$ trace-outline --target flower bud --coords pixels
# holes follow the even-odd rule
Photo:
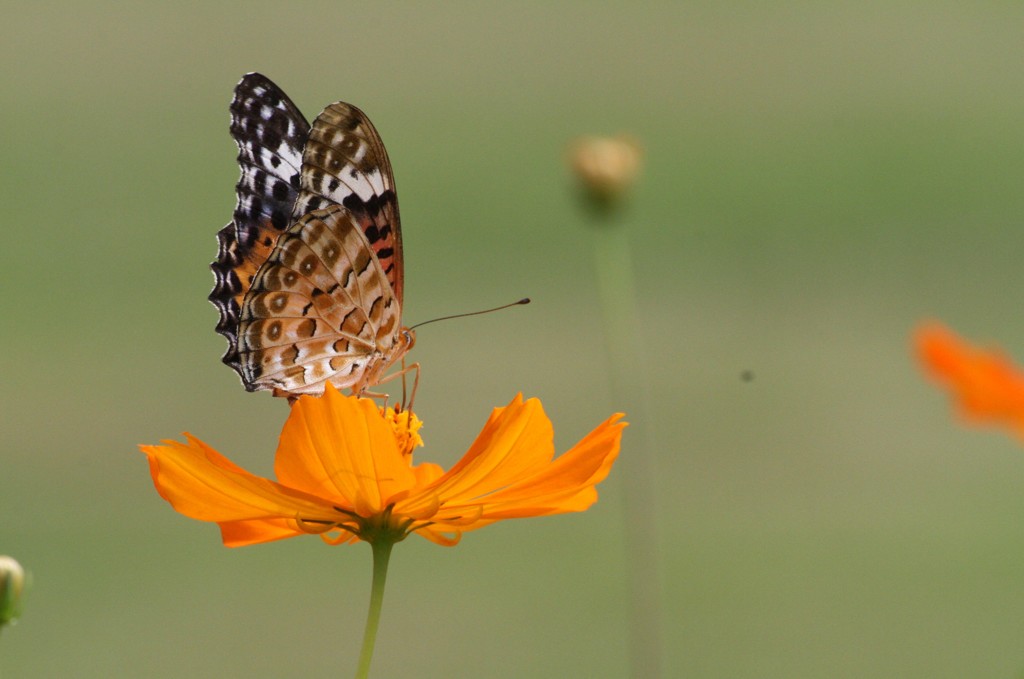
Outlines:
[[[569,162],[572,170],[581,182],[590,200],[600,207],[605,209],[614,205],[621,199],[634,182],[641,167],[642,151],[638,143],[631,137],[624,135],[616,137],[584,137],[575,142],[570,149]]]
[[[0,556],[0,627],[13,621],[19,617],[20,613],[21,601],[25,578],[24,570],[16,560],[7,556]]]

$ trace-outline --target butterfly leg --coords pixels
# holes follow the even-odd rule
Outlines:
[[[403,405],[408,410],[412,411],[413,403],[418,387],[421,372],[419,363],[414,363],[406,367],[405,362],[403,357],[403,368],[400,374],[402,375],[403,397]],[[407,402],[406,399],[406,375],[415,370],[415,376],[411,393]]]
[[[402,410],[411,410],[418,386],[420,374],[420,364],[414,363],[407,366],[403,365],[402,369],[383,378],[377,384],[379,385],[402,376],[403,386]],[[415,377],[411,393],[407,402],[406,397],[406,380],[405,376],[409,373],[415,371]],[[372,398],[388,398],[388,394],[363,391],[358,395]]]

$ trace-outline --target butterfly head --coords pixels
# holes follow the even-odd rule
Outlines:
[[[415,344],[416,339],[414,330],[407,327],[403,327],[400,332],[400,345],[403,347],[402,354],[412,349]]]
[[[384,374],[392,366],[400,362],[415,343],[415,333],[411,328],[402,327],[390,337],[390,342],[380,345],[370,354],[359,378],[354,384],[349,381],[340,382],[332,380],[340,388],[351,388],[353,394],[360,394],[374,386],[388,380]]]

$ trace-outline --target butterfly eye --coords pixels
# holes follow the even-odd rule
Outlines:
[[[413,330],[407,329],[402,329],[402,335],[406,350],[410,349],[414,346],[415,342],[415,334]]]

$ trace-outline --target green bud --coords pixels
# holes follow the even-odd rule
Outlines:
[[[19,563],[10,556],[0,556],[0,627],[16,620],[20,614],[22,596],[25,579],[25,572]]]

